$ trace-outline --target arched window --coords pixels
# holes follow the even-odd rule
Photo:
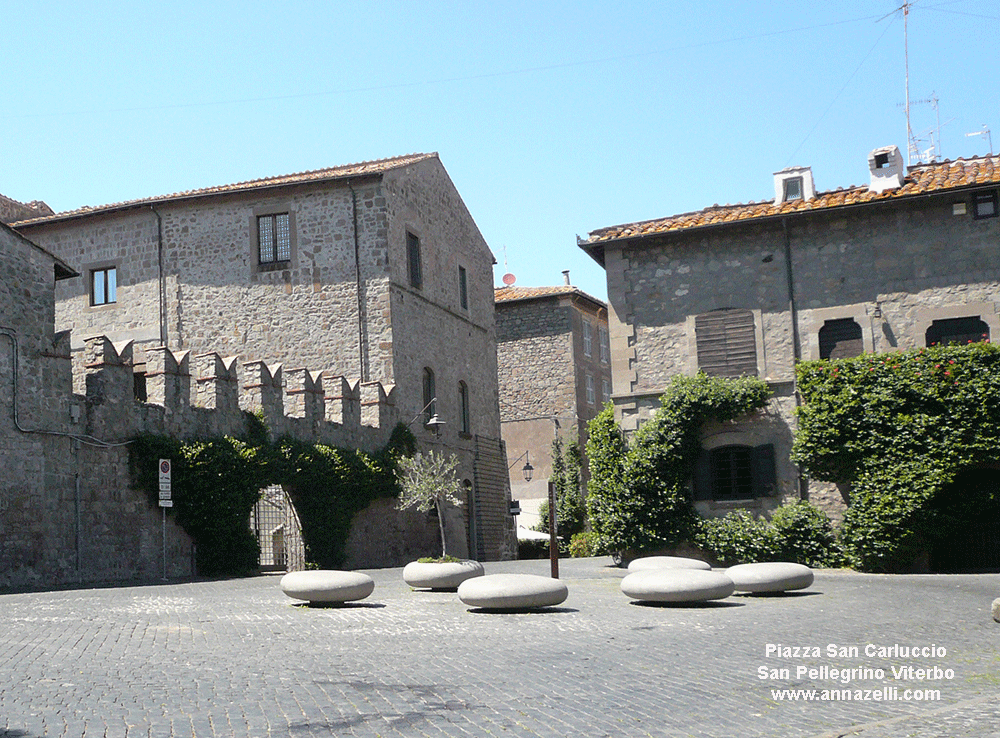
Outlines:
[[[972,343],[989,340],[989,326],[977,316],[965,317],[935,320],[925,333],[925,346],[944,345],[953,343],[962,344]]]
[[[424,413],[428,419],[432,417],[436,414],[436,399],[435,376],[433,370],[426,366],[423,371],[423,401]]]
[[[819,331],[820,359],[838,359],[859,356],[864,352],[862,328],[853,318],[840,318],[842,319],[827,320]]]
[[[459,381],[459,412],[460,432],[466,434],[471,434],[470,416],[469,395],[468,387],[464,381]]]

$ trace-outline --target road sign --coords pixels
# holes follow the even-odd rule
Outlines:
[[[169,459],[161,459],[159,462],[159,503],[160,507],[173,507],[172,498],[171,463]]]

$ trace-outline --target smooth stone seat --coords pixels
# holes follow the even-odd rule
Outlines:
[[[454,589],[467,579],[484,576],[484,568],[480,562],[472,560],[464,560],[457,562],[451,562],[433,563],[411,562],[404,567],[402,575],[405,582],[413,588],[444,589]]]
[[[625,576],[620,585],[623,593],[630,598],[643,601],[670,602],[680,603],[687,602],[699,602],[725,598],[732,594],[735,588],[732,580],[723,573],[696,569],[674,568],[657,568],[636,571]]]
[[[641,571],[645,570],[669,568],[678,569],[711,570],[712,567],[706,562],[697,559],[685,557],[665,556],[649,556],[636,559],[629,563],[628,568],[629,571]]]
[[[764,562],[737,565],[729,568],[725,572],[733,581],[737,591],[756,593],[781,592],[809,587],[814,581],[813,571],[807,566],[801,564],[786,562]]]
[[[340,603],[367,598],[373,591],[375,584],[371,577],[363,573],[337,570],[306,570],[286,573],[281,579],[279,585],[284,593],[291,598],[307,601],[311,603]]]
[[[493,574],[467,580],[459,585],[457,593],[460,600],[470,606],[486,609],[531,609],[557,605],[565,601],[568,595],[568,587],[559,580],[541,576],[524,574]]]

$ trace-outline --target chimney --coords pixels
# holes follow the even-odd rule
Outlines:
[[[566,286],[570,286],[571,285],[570,276],[570,271],[568,270],[563,270],[562,273],[564,277],[564,282]]]
[[[812,172],[810,167],[791,167],[774,173],[775,205],[798,200],[809,200],[815,197],[815,190]]]
[[[905,168],[900,151],[897,146],[887,146],[873,150],[868,156],[868,162],[870,173],[870,190],[876,194],[887,190],[901,188],[905,177]]]

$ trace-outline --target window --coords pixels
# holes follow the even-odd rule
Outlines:
[[[783,184],[784,190],[783,202],[803,199],[803,179],[800,177],[792,177],[784,180]]]
[[[875,168],[880,169],[884,168],[888,166],[890,162],[890,157],[889,152],[881,152],[875,154],[874,159]]]
[[[993,217],[997,217],[998,213],[998,199],[996,191],[978,192],[973,197],[973,214],[975,219],[981,219]]]
[[[592,326],[589,322],[583,321],[583,345],[584,355],[588,358],[592,356]]]
[[[288,212],[257,216],[257,223],[259,264],[267,264],[285,262],[291,260],[291,232]]]
[[[707,374],[713,376],[757,375],[756,332],[753,313],[749,310],[723,309],[700,315],[695,317],[695,327],[698,367]]]
[[[92,270],[91,275],[90,304],[94,306],[117,303],[117,283],[116,268],[115,266]]]
[[[602,378],[602,403],[607,403],[610,399],[611,394],[610,383],[607,378]]]
[[[421,249],[419,237],[407,232],[407,248],[408,274],[410,286],[418,289],[422,289],[422,272]]]
[[[423,371],[422,385],[424,414],[428,420],[436,414],[436,399],[435,376],[433,370],[426,366]]]
[[[470,418],[469,397],[468,387],[465,382],[459,382],[459,408],[460,432],[464,434],[471,434]]]
[[[468,291],[467,272],[465,268],[459,265],[459,285],[460,307],[464,310],[468,310]]]
[[[955,318],[935,320],[927,330],[925,334],[925,345],[930,346],[941,344],[945,345],[953,343],[964,344],[989,340],[989,326],[977,316]]]
[[[755,447],[740,445],[729,445],[702,452],[696,463],[694,483],[696,499],[721,501],[744,500],[774,495],[776,485],[774,445],[766,444]]]
[[[596,401],[594,377],[590,374],[586,374],[585,381],[586,379],[586,402],[590,405],[595,405]]]
[[[610,362],[609,337],[609,333],[607,328],[603,326],[599,326],[600,360],[601,362],[606,364]]]
[[[864,352],[861,326],[853,318],[845,318],[825,321],[819,332],[820,359],[838,359],[859,356]]]

